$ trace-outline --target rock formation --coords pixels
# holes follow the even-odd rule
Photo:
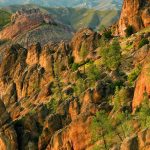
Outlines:
[[[149,129],[141,129],[139,124],[135,125],[136,120],[130,120],[126,114],[132,112],[132,108],[134,109],[141,104],[145,92],[150,95],[149,69],[150,61],[149,59],[150,55],[148,43],[139,48],[139,44],[143,38],[149,40],[149,33],[141,33],[133,35],[132,38],[125,39],[118,37],[120,43],[122,47],[120,64],[116,70],[111,70],[103,61],[103,56],[100,54],[103,49],[104,44],[112,50],[121,46],[111,45],[113,40],[106,40],[104,36],[90,29],[83,29],[76,33],[70,42],[68,41],[46,40],[48,44],[43,45],[45,38],[41,33],[48,33],[47,27],[51,26],[51,19],[44,16],[38,9],[18,11],[12,18],[12,26],[16,26],[18,29],[23,27],[30,35],[31,43],[24,46],[19,44],[13,44],[5,48],[0,54],[1,58],[0,71],[0,94],[1,98],[0,103],[0,149],[5,150],[9,149],[12,150],[37,150],[90,150],[94,148],[95,144],[104,145],[104,135],[102,140],[100,137],[97,141],[93,141],[93,135],[91,132],[91,124],[95,115],[97,118],[97,112],[101,111],[105,111],[111,121],[113,130],[117,131],[113,135],[115,139],[108,138],[114,150],[136,150],[140,149],[149,150],[150,143],[149,138],[150,134]],[[129,86],[129,75],[137,65],[141,65],[142,69],[141,73],[135,75],[132,82],[136,82],[134,91],[134,84]],[[41,24],[45,20],[46,24],[46,28],[31,29],[35,32],[29,32],[28,27]],[[123,133],[122,125],[126,125],[124,130],[131,125],[132,130],[131,135]],[[81,58],[80,53],[82,50],[88,53],[85,58]],[[32,41],[34,38],[38,40],[38,36],[42,37],[41,42]],[[103,133],[107,132],[102,128],[95,131]],[[26,18],[29,25],[22,24],[21,19],[26,22]],[[125,122],[115,119],[125,117]],[[14,41],[21,35],[14,35]],[[116,116],[120,113],[125,115],[120,117]],[[115,57],[114,52],[108,57]],[[10,26],[1,31],[3,32],[10,28]],[[17,27],[20,21],[21,26]],[[53,26],[58,27],[58,24]],[[117,127],[118,131],[114,129]]]
[[[140,31],[139,30],[144,28],[150,26],[150,0],[124,0],[121,15],[117,26],[117,31],[116,31],[119,35],[123,36],[125,35],[125,31],[129,25],[133,26],[134,32]]]
[[[94,50],[96,50],[96,48],[97,48],[100,36],[98,33],[92,31],[92,29],[82,29],[80,30],[76,33],[72,39],[72,43],[71,41],[73,51],[73,55],[75,59],[75,62],[79,62],[83,60],[82,59],[80,55],[80,51],[83,49],[90,51],[88,53],[87,59],[88,58],[92,58],[94,55]]]
[[[0,32],[0,40],[12,40],[12,42],[17,43],[19,43],[25,46],[25,47],[29,46],[34,43],[40,42],[43,45],[48,43],[48,41],[55,41],[66,40],[70,39],[72,34],[70,28],[53,19],[53,17],[49,14],[42,13],[39,9],[21,9],[12,15],[11,20],[11,24],[9,25]],[[63,32],[63,36],[61,35]]]
[[[134,111],[139,105],[140,107],[140,105],[144,99],[144,96],[145,92],[148,96],[149,98],[150,96],[150,62],[149,58],[150,56],[150,52],[148,52],[148,53],[145,59],[144,58],[143,67],[141,73],[138,78],[136,83],[136,87],[134,92],[134,96],[132,106]]]
[[[3,150],[8,150],[6,149],[15,150],[13,149],[17,150],[18,148],[17,135],[14,129],[12,121],[1,99],[0,101],[0,149]]]

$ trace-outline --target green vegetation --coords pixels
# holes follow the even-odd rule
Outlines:
[[[9,12],[2,10],[0,10],[0,30],[6,25],[9,23],[10,23],[10,19],[11,15]]]
[[[81,78],[79,78],[76,82],[74,88],[75,94],[76,96],[80,96],[86,89],[85,80]]]
[[[36,114],[36,110],[34,109],[32,109],[29,113],[29,115],[34,116]]]
[[[120,13],[119,11],[115,9],[111,10],[107,10],[101,11],[93,9],[79,8],[61,8],[63,7],[58,8],[44,7],[40,7],[41,11],[44,12],[52,14],[54,17],[55,18],[60,21],[64,24],[70,25],[74,30],[76,30],[80,28],[90,27],[95,29],[99,29],[103,24],[106,28],[107,27],[111,25],[116,22],[119,17]],[[8,9],[7,7],[6,10],[12,13],[16,12],[19,8],[20,10],[20,6],[14,5],[13,4],[13,8],[11,5]],[[37,8],[37,6],[33,5],[23,5],[22,8]]]
[[[135,81],[139,75],[141,71],[141,67],[142,68],[140,64],[139,66],[138,66],[134,69],[132,71],[128,76],[128,82],[130,86],[134,86]]]
[[[86,47],[85,43],[82,43],[82,44],[79,55],[80,55],[80,56],[84,62],[84,74],[85,72],[85,65],[87,56],[89,53],[89,52]]]
[[[91,125],[91,129],[93,137],[94,142],[95,141],[99,141],[98,140],[102,139],[103,143],[103,145],[99,148],[107,150],[109,149],[109,145],[106,138],[106,134],[108,137],[108,133],[110,135],[112,132],[113,131],[112,128],[110,121],[110,120],[107,113],[105,111],[101,111],[95,114],[97,115],[93,118],[93,121]]]
[[[104,48],[100,50],[100,54],[102,57],[103,62],[106,67],[112,70],[117,70],[120,64],[121,60],[121,48],[119,43],[118,40],[114,39],[111,45]]]
[[[145,38],[143,38],[140,42],[138,47],[140,48],[147,44],[149,44],[149,40]]]
[[[75,63],[73,63],[71,69],[72,67],[72,71],[76,71],[80,66],[79,64]]]
[[[128,26],[125,31],[126,35],[126,37],[127,37],[131,36],[134,32],[133,26],[132,25],[128,25]]]
[[[0,45],[2,45],[6,43],[8,41],[6,40],[0,40]]]
[[[57,108],[58,102],[59,101],[57,101],[53,98],[51,99],[50,99],[49,103],[46,105],[48,110],[52,113],[55,113]]]
[[[122,141],[126,138],[135,133],[135,128],[134,130],[133,123],[135,122],[139,124],[140,126],[139,128],[142,130],[150,127],[150,105],[149,98],[147,93],[144,93],[143,97],[143,101],[139,108],[137,110],[133,115],[131,114],[129,109],[125,108],[125,106],[127,106],[126,100],[128,99],[126,91],[127,90],[123,87],[119,88],[121,89],[117,88],[116,89],[112,102],[113,100],[113,111],[109,114],[104,110],[99,111],[93,119],[90,128],[92,135],[93,142],[95,143],[95,149],[105,149],[105,150],[109,149],[109,146],[113,145],[117,142],[118,144],[118,138],[121,142]],[[104,145],[104,147],[98,147],[96,144],[97,141],[103,141]]]
[[[127,37],[131,36],[134,32],[134,29],[132,25],[130,25],[126,28],[125,33],[126,33],[126,37]]]
[[[86,83],[88,87],[92,87],[96,84],[94,83],[100,79],[100,71],[96,65],[92,62],[91,62],[87,64],[86,71]]]
[[[117,86],[116,88],[113,100],[114,105],[113,109],[115,110],[113,111],[117,111],[120,110],[124,105],[125,107],[125,103],[127,99],[127,94],[125,89],[123,86],[120,90]]]
[[[112,37],[112,33],[110,29],[105,31],[104,31],[103,35],[105,40],[110,40]]]
[[[145,93],[144,93],[143,97],[144,95],[143,101],[137,113],[137,114],[139,118],[138,118],[142,128],[146,128],[150,127],[150,104],[149,100],[148,95],[149,94]]]

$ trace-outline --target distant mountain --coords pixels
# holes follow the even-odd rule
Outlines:
[[[41,6],[54,7],[74,7],[72,8],[76,7],[93,8],[101,10],[114,9],[118,9],[120,10],[122,5],[122,1],[124,0],[106,0],[108,1],[100,0],[56,0],[58,1],[50,0],[0,0],[0,6],[5,6],[17,4],[36,4]]]
[[[10,18],[11,14],[8,12],[4,10],[0,10],[0,30],[7,24],[10,22]]]
[[[0,41],[8,41],[14,43],[18,43],[25,46],[28,46],[34,43],[40,42],[42,45],[46,44],[50,41],[55,41],[68,40],[72,37],[72,29],[66,25],[60,22],[58,22],[49,14],[43,13],[37,8],[29,8],[27,9],[22,9],[18,11],[11,16],[11,22],[10,20],[6,27],[6,25],[2,27],[2,30],[0,30]],[[0,17],[1,16],[4,14],[4,17],[7,15],[1,12],[5,12],[6,13],[6,11],[0,10]]]
[[[77,30],[80,28],[90,27],[94,29],[98,29],[102,26],[109,26],[113,23],[117,21],[120,15],[120,11],[115,9],[109,10],[99,10],[83,8],[61,8],[57,8],[43,7],[35,5],[27,4],[29,5],[16,5],[4,7],[3,10],[8,12],[10,13],[14,13],[21,8],[40,8],[40,9],[42,12],[50,14],[57,20],[68,26],[68,25],[75,30]]]

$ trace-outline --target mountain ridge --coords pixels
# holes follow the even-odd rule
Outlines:
[[[1,9],[10,13],[14,13],[20,9],[23,8],[40,8],[40,9],[43,13],[47,13],[52,15],[56,20],[58,20],[63,23],[70,26],[75,30],[79,30],[77,29],[82,28],[90,27],[94,29],[98,29],[102,26],[108,27],[109,26],[116,22],[118,20],[120,13],[120,11],[118,10],[99,10],[84,8],[57,8],[43,7],[35,5],[27,4],[29,5],[16,5],[4,7]]]
[[[75,8],[76,7],[87,8],[91,8],[105,10],[112,9],[116,9],[120,10],[122,5],[122,0],[109,0],[105,1],[101,0],[92,0],[94,1],[88,0],[77,0],[73,1],[67,0],[59,0],[55,1],[51,0],[37,0],[39,1],[33,0],[24,1],[22,0],[0,0],[0,6],[6,6],[16,4],[36,4],[41,6],[52,7],[71,7]]]

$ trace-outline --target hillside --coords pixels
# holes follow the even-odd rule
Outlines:
[[[77,30],[81,28],[92,27],[90,28],[98,29],[103,25],[107,27],[117,21],[118,17],[119,19],[120,11],[118,10],[114,10],[116,9],[110,10],[98,10],[82,8],[53,8],[41,7],[34,5],[15,5],[3,8],[6,11],[13,13],[20,9],[21,8],[40,8],[42,12],[45,12],[50,14],[57,20],[58,20],[64,24],[71,26],[74,30]]]
[[[15,13],[12,14],[11,18],[11,22],[1,31],[0,32],[0,40],[3,41],[7,40],[11,42],[12,43],[20,43],[21,45],[28,46],[34,43],[40,42],[42,45],[46,44],[50,41],[55,41],[55,42],[63,40],[67,40],[71,38],[72,36],[72,29],[66,25],[60,22],[57,22],[51,15],[44,13],[41,12],[40,9],[36,8],[31,8],[33,9],[23,9],[19,10]]]
[[[82,22],[92,26],[95,22],[99,23],[98,11],[91,12],[84,18],[83,16],[87,13],[87,9],[75,8],[58,9],[33,6],[28,9],[26,4],[21,10],[19,5],[6,7],[12,13],[11,18],[11,22],[0,31],[0,41],[6,39],[6,43],[2,45],[0,52],[0,150],[150,150],[150,28],[148,15],[150,0],[124,0],[122,11],[118,22],[100,32],[91,28],[84,28],[74,31],[71,27],[76,23],[75,28],[79,28],[79,24]],[[109,22],[111,17],[108,12],[107,21]],[[72,14],[70,20],[68,14]],[[133,19],[133,15],[137,16]],[[72,2],[79,2],[77,0]]]
[[[73,0],[75,1],[67,0],[59,0],[55,1],[51,0],[25,0],[27,1],[19,0],[12,0],[14,1],[10,0],[1,0],[0,2],[0,6],[5,6],[17,4],[23,5],[21,4],[34,4],[42,6],[51,7],[71,7],[76,8],[74,7],[87,8],[92,8],[100,10],[104,10],[115,9],[120,10],[122,5],[122,0],[109,0],[105,1],[101,0]]]
[[[146,27],[150,26],[150,10],[149,12],[150,4],[150,0],[146,0],[138,1],[140,0],[135,0],[133,1],[124,1],[120,18],[118,24],[117,31],[116,29],[117,34],[124,36],[125,34],[126,29],[133,33],[134,33]]]
[[[6,25],[11,22],[10,21],[11,14],[8,12],[0,9],[0,30]]]
[[[149,65],[149,44],[140,44],[143,36],[146,40],[149,36],[150,28],[135,34],[128,38],[119,38],[117,44],[115,39],[111,39],[104,41],[103,37],[90,29],[86,29],[78,31],[70,42],[51,43],[43,47],[38,43],[32,45],[26,49],[17,44],[11,46],[3,53],[3,57],[0,68],[0,90],[2,99],[0,101],[0,110],[2,114],[0,118],[0,127],[1,131],[0,142],[0,146],[5,150],[9,147],[13,150],[21,149],[44,150],[73,149],[75,150],[90,149],[106,150],[108,147],[113,148],[118,147],[118,150],[136,150],[140,149],[149,150],[149,139],[150,133],[148,129],[150,121],[149,114],[150,107],[147,105],[149,93],[149,84],[147,68]],[[102,132],[105,136],[105,145],[101,135]],[[107,42],[108,50],[101,42]],[[87,55],[82,55],[84,50],[88,50]],[[141,104],[138,111],[134,110]],[[146,92],[145,97],[140,97]],[[103,50],[107,50],[107,53],[103,53]],[[139,90],[141,92],[135,92]],[[144,90],[146,86],[146,91]],[[142,101],[147,103],[142,103]]]

